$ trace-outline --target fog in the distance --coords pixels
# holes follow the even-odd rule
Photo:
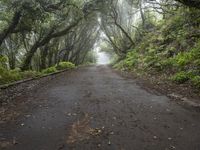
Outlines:
[[[110,63],[110,59],[108,54],[99,50],[97,50],[97,65],[105,65]]]

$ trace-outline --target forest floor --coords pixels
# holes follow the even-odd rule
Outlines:
[[[5,122],[0,122],[0,149],[19,150],[94,150],[98,149],[105,150],[200,150],[200,113],[191,107],[186,108],[162,94],[154,90],[148,89],[137,83],[136,79],[127,78],[120,75],[107,66],[91,66],[89,67],[83,67],[73,71],[67,72],[60,77],[52,80],[43,86],[29,93],[18,98],[16,105],[11,111],[19,117]]]

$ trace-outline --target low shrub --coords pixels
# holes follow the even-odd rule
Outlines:
[[[76,68],[75,67],[75,64],[74,64],[70,62],[60,62],[56,67],[57,70],[72,69]]]
[[[50,67],[43,70],[42,71],[43,74],[48,74],[56,72],[57,70],[55,66],[51,67]]]
[[[136,51],[131,51],[130,53],[129,51],[124,61],[123,67],[124,67],[129,70],[134,67],[135,67],[138,62],[138,53],[134,52]]]
[[[161,60],[161,64],[163,69],[171,69],[173,67],[174,63],[174,59],[170,58],[166,59]]]
[[[200,76],[196,76],[191,79],[192,83],[192,84],[198,88],[200,88]]]
[[[20,73],[23,79],[31,78],[38,77],[42,76],[42,73],[35,71],[34,71],[28,70],[30,71],[25,71]]]
[[[7,68],[8,58],[6,56],[0,55],[0,66],[4,68]]]
[[[14,70],[12,70],[10,71],[2,67],[0,67],[0,84],[5,84],[16,81],[22,79],[22,78],[19,72]]]
[[[183,52],[181,53],[180,53],[174,58],[176,62],[176,65],[179,67],[183,67],[190,63],[192,60],[192,53],[190,52]]]
[[[187,72],[182,72],[184,71],[177,73],[171,77],[171,80],[175,82],[180,84],[184,83],[190,79]]]
[[[61,62],[56,66],[50,67],[45,69],[40,72],[30,70],[22,72],[21,71],[19,68],[17,68],[13,70],[9,70],[5,68],[1,65],[0,66],[0,85],[5,84],[6,84],[20,80],[24,79],[40,77],[41,76],[44,74],[48,74],[53,73],[59,71],[57,70],[71,69],[75,68],[75,65],[70,62]]]
[[[121,70],[125,70],[124,67],[124,61],[122,60],[120,61],[113,66],[113,68]]]

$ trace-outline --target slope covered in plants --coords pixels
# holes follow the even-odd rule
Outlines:
[[[125,58],[113,66],[119,69],[136,71],[142,73],[154,74],[158,74],[163,77],[179,84],[187,82],[200,89],[200,15],[199,17],[200,11],[195,9],[179,8],[175,13],[175,15],[168,17],[170,18],[160,20],[158,23],[151,22],[153,26],[151,29],[144,33],[138,41],[136,45],[133,49],[130,49]]]

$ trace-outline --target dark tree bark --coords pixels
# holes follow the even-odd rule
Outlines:
[[[20,19],[22,15],[21,16],[21,11],[19,11],[15,12],[15,13],[9,26],[7,26],[9,27],[5,29],[1,32],[3,33],[0,33],[0,46],[1,46],[3,42],[9,34],[11,34],[15,29],[19,23],[20,21]]]
[[[68,61],[69,55],[70,50],[69,52],[69,50],[65,52],[63,59],[63,61]]]
[[[58,57],[58,53],[57,51],[54,55],[54,64],[60,63],[59,62]]]
[[[195,8],[200,9],[200,0],[174,0],[177,1],[189,7],[191,7]]]
[[[46,60],[48,53],[49,48],[48,47],[47,44],[41,52],[41,59],[40,70],[42,70],[46,68]]]
[[[135,44],[131,37],[129,35],[125,30],[118,22],[118,13],[116,9],[116,8],[113,7],[112,9],[112,13],[110,15],[113,19],[114,20],[114,24],[121,30],[123,34],[127,37],[131,44],[131,46],[134,46]]]
[[[48,55],[48,67],[51,67],[52,65],[53,56],[53,52],[51,50]]]
[[[128,34],[123,28],[120,24],[116,23],[118,22],[116,20],[115,24],[124,34],[129,40],[131,42],[131,46],[134,46],[135,44],[133,40],[132,39]]]
[[[14,53],[11,53],[11,56],[9,58],[9,63],[10,69],[15,69],[16,63],[16,58]]]
[[[142,21],[142,26],[144,30],[145,27],[145,18],[144,13],[142,7],[142,0],[140,0],[139,3],[139,8]]]

